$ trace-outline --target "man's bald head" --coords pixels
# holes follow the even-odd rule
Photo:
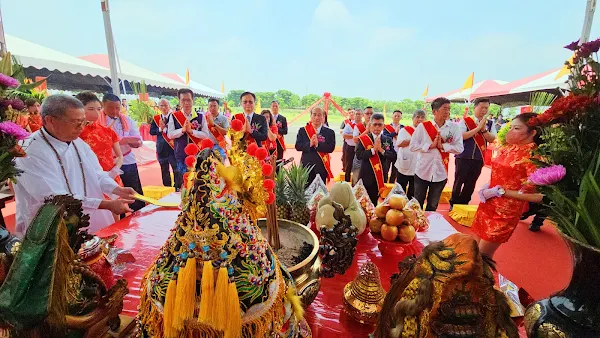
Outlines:
[[[168,113],[170,109],[170,105],[169,101],[165,99],[161,99],[159,102],[159,110],[164,114],[168,114]]]

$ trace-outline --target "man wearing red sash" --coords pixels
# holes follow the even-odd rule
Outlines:
[[[452,197],[450,201],[451,207],[456,204],[468,204],[475,189],[476,183],[481,173],[482,168],[484,164],[484,158],[488,143],[494,141],[495,136],[488,132],[487,128],[487,115],[490,103],[488,98],[478,98],[473,101],[474,107],[474,118],[467,116],[457,124],[461,130],[464,146],[464,152],[455,156],[455,178],[453,186]]]
[[[323,109],[319,107],[314,107],[311,112],[310,122],[304,128],[300,128],[297,135],[297,139],[295,145],[295,149],[302,152],[301,159],[301,164],[305,167],[313,167],[310,171],[307,186],[311,184],[315,178],[319,174],[325,183],[334,176],[331,171],[330,158],[330,154],[335,150],[335,132],[324,125],[324,113]]]
[[[208,138],[208,132],[207,123],[204,115],[192,111],[194,100],[194,93],[189,89],[185,88],[178,91],[178,97],[181,108],[181,111],[177,111],[173,113],[168,123],[168,129],[167,136],[174,141],[174,147],[175,157],[177,161],[177,168],[182,178],[188,169],[185,163],[186,154],[184,150],[187,145],[192,142],[199,145],[202,139]]]
[[[353,133],[353,137],[355,144],[359,145],[359,137],[369,132],[369,125],[371,118],[373,114],[373,107],[369,106],[365,108],[363,116],[363,122],[359,123],[357,122],[354,128]],[[353,159],[352,168],[352,185],[354,185],[358,182],[359,178],[360,170],[362,163],[355,155]]]
[[[277,138],[276,142],[277,146],[277,160],[283,159],[284,153],[286,149],[284,136],[288,134],[288,127],[287,120],[284,116],[279,113],[279,101],[271,101],[271,110],[273,118],[277,127]]]
[[[399,123],[402,118],[402,112],[399,110],[394,110],[392,117],[392,123],[385,126],[383,132],[387,136],[393,139],[395,151],[398,153],[398,150],[395,145],[397,140],[397,137],[400,131],[404,126]],[[395,182],[398,172],[394,164],[396,162],[396,158],[386,160],[389,161],[388,166],[388,170],[384,174],[386,181],[391,183]],[[391,167],[391,173],[388,181],[388,175]]]
[[[226,157],[226,151],[225,151],[227,144],[225,137],[229,128],[229,121],[224,115],[219,113],[219,101],[211,97],[208,101],[208,110],[206,114],[207,127],[209,131],[208,135],[209,137],[215,145],[215,147],[221,154],[223,161]]]
[[[245,123],[244,127],[245,135],[240,142],[245,146],[251,143],[256,143],[260,148],[263,142],[267,140],[268,136],[268,125],[265,117],[259,114],[254,113],[255,108],[256,96],[254,93],[249,92],[245,92],[240,95],[240,101],[243,109],[243,113],[237,114],[234,118],[239,119]]]
[[[356,111],[352,111],[351,115],[355,118],[352,120],[346,120],[343,125],[342,136],[344,141],[343,148],[344,151],[342,159],[343,163],[345,179],[346,182],[351,182],[351,178],[353,162],[355,155],[355,149],[356,143],[354,139],[354,129],[357,123],[360,123],[362,126],[362,117],[363,119],[362,111],[358,110]]]
[[[396,143],[397,153],[397,159],[395,163],[395,166],[398,172],[397,181],[402,187],[407,194],[408,199],[414,197],[414,176],[416,164],[416,153],[410,151],[409,147],[410,141],[415,130],[425,119],[426,115],[425,110],[419,109],[413,113],[413,126],[404,126],[399,132]]]
[[[154,116],[150,129],[150,134],[157,136],[156,145],[156,149],[157,159],[160,166],[163,185],[168,187],[172,186],[171,175],[169,164],[173,173],[174,185],[177,191],[180,189],[182,183],[181,178],[177,170],[177,163],[174,152],[174,141],[169,138],[167,134],[168,130],[168,122],[171,117],[170,105],[167,99],[161,99],[159,102],[159,109],[161,113]]]
[[[463,152],[463,145],[462,134],[457,125],[449,120],[450,112],[450,101],[445,98],[441,97],[435,99],[431,104],[434,117],[434,121],[427,121],[420,124],[416,129],[411,139],[409,147],[410,150],[418,153],[414,179],[415,185],[415,197],[423,207],[423,205],[427,196],[427,204],[426,211],[436,211],[440,197],[448,178],[448,166],[450,153],[458,154]]]
[[[396,155],[392,138],[383,134],[384,124],[384,116],[381,114],[373,114],[370,123],[370,132],[359,137],[359,141],[356,147],[356,157],[362,162],[359,175],[359,179],[361,179],[373,204],[377,205],[381,190],[385,188],[385,183],[384,174],[387,168],[387,159],[391,159]]]

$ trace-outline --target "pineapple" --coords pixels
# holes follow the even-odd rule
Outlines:
[[[289,219],[290,206],[287,198],[287,194],[288,186],[286,177],[288,169],[282,167],[277,173],[276,180],[276,184],[275,193],[276,197],[277,217],[279,219]]]
[[[309,174],[309,169],[295,163],[290,166],[286,173],[288,189],[287,190],[288,201],[291,206],[291,210],[289,219],[298,223],[306,225],[310,222],[310,212],[307,205],[307,200],[305,192]]]

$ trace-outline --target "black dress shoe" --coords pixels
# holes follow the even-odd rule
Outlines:
[[[538,232],[543,224],[542,222],[541,224],[537,222],[532,222],[529,226],[529,230],[533,232]]]

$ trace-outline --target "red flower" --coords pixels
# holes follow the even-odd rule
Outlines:
[[[202,149],[206,149],[207,148],[212,149],[214,145],[213,141],[207,138],[208,139],[203,139],[200,144],[200,148]]]
[[[193,167],[196,161],[196,160],[195,156],[187,156],[185,159],[185,163],[188,168],[189,168]]]
[[[554,101],[551,107],[543,113],[529,120],[528,123],[531,126],[543,126],[567,121],[580,114],[591,106],[596,104],[594,98],[582,95],[570,95],[565,97],[561,97]]]
[[[263,160],[268,156],[268,152],[265,148],[261,147],[256,150],[255,155],[258,160]]]
[[[275,200],[275,195],[272,191],[268,191],[268,193],[267,191],[268,197],[266,201],[267,204],[272,204]]]
[[[275,182],[271,179],[265,179],[263,182],[263,187],[268,190],[273,190],[275,187]]]
[[[573,42],[563,47],[565,48],[572,51],[576,51],[579,47],[579,40]]]

